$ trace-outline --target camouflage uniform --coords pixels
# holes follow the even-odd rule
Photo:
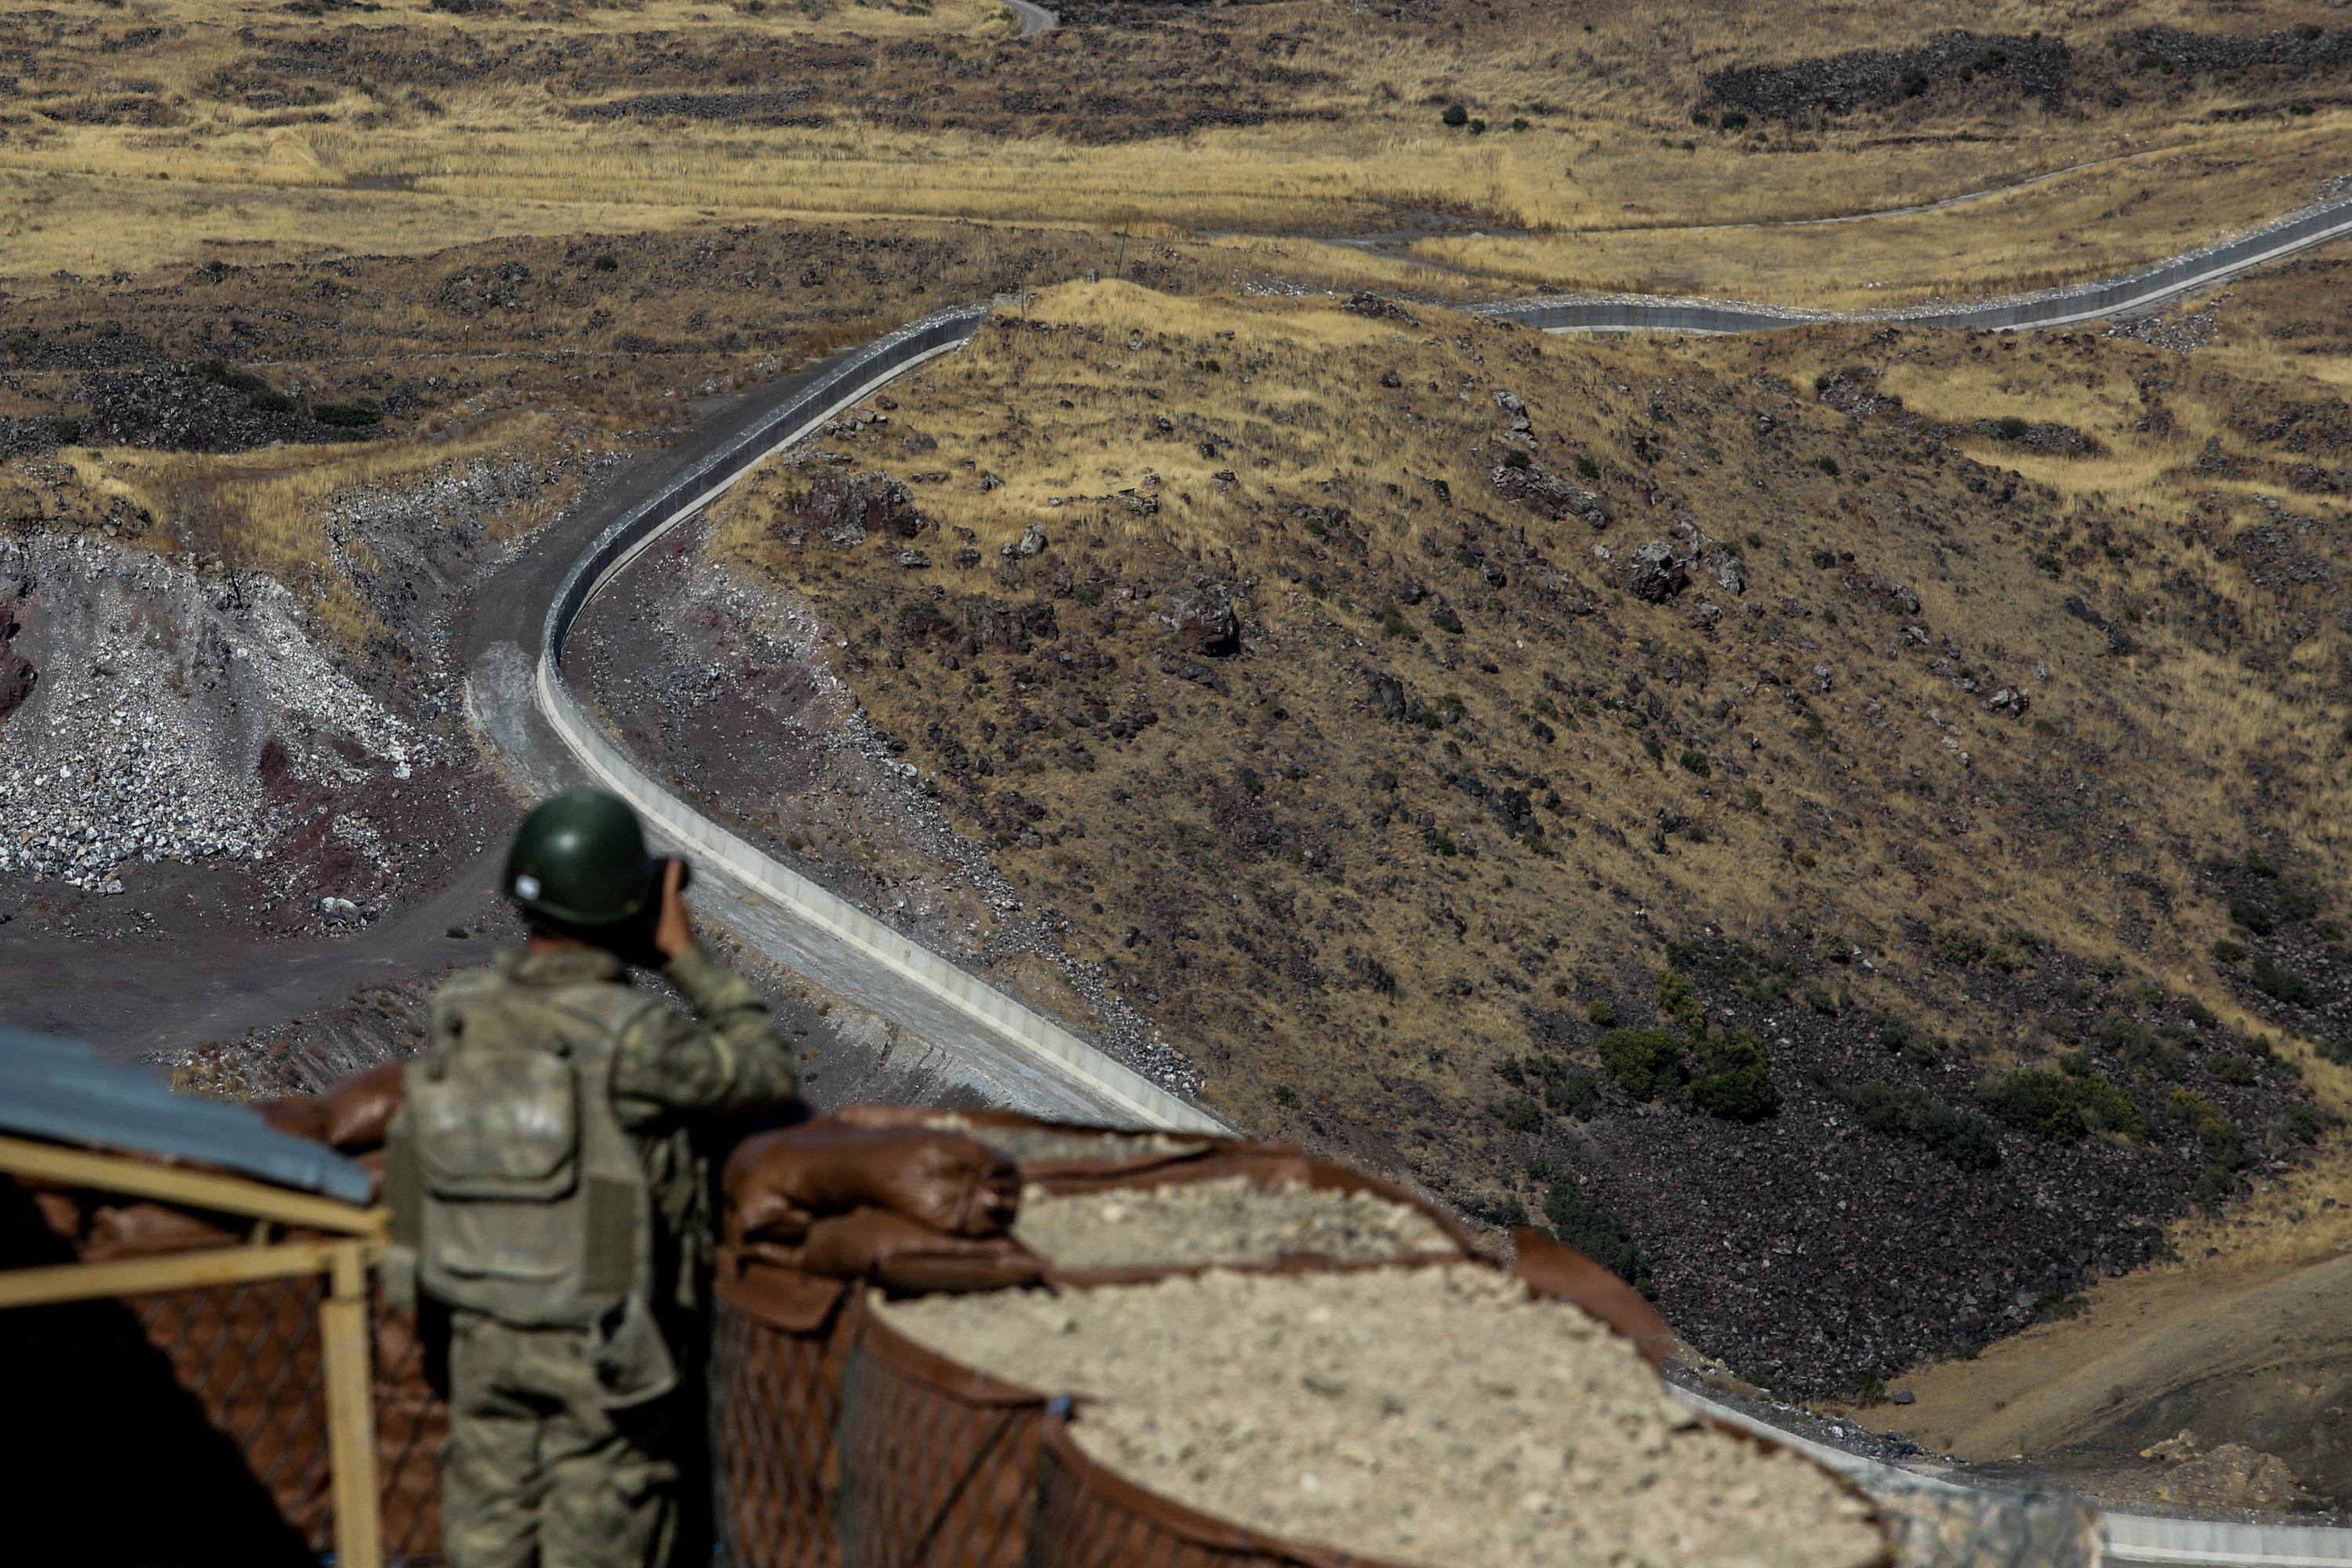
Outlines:
[[[673,1362],[681,1375],[644,1384],[655,1396],[636,1394],[597,1330],[513,1324],[477,1310],[453,1310],[448,1352],[450,1438],[444,1455],[444,1531],[451,1568],[655,1568],[669,1561],[681,1537],[699,1542],[692,1519],[681,1520],[681,1499],[708,1495],[701,1482],[700,1310],[712,1237],[708,1156],[695,1146],[694,1123],[712,1116],[767,1111],[787,1100],[796,1089],[793,1058],[751,986],[696,945],[670,962],[663,973],[695,1007],[695,1021],[626,986],[625,963],[607,952],[574,949],[501,954],[497,968],[457,976],[436,997],[436,1012],[498,987],[547,988],[550,1002],[609,1021],[617,1035],[611,1059],[611,1100],[645,1169],[654,1215],[654,1312],[665,1344],[651,1347],[666,1375]]]

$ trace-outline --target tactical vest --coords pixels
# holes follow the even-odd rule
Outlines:
[[[395,1269],[413,1261],[415,1288],[437,1300],[520,1326],[590,1326],[649,1318],[654,1220],[646,1179],[635,1146],[613,1109],[612,1064],[623,1030],[647,1000],[609,982],[534,986],[487,973],[453,981],[434,997],[429,1050],[404,1072],[404,1100],[387,1139],[386,1195],[392,1208]]]

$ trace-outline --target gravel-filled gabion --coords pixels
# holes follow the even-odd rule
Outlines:
[[[1458,1255],[1458,1247],[1427,1214],[1373,1193],[1317,1190],[1299,1183],[1270,1189],[1241,1175],[1057,1197],[1034,1186],[1025,1191],[1014,1231],[1016,1237],[1063,1272],[1136,1267],[1263,1264],[1308,1253],[1346,1264],[1428,1254]]]
[[[889,1324],[950,1358],[1030,1389],[1086,1395],[1072,1433],[1089,1456],[1149,1489],[1255,1530],[1386,1562],[1438,1568],[1853,1568],[1876,1557],[1884,1543],[1864,1502],[1809,1462],[1717,1432],[1675,1401],[1633,1345],[1574,1306],[1534,1297],[1521,1282],[1486,1268],[1462,1264],[1406,1269],[1270,1275],[1216,1270],[1144,1285],[1060,1292],[1011,1292],[876,1304]]]

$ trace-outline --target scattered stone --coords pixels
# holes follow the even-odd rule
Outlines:
[[[1003,546],[1000,552],[1004,559],[1016,560],[1034,557],[1047,547],[1047,535],[1041,525],[1034,522],[1027,526],[1019,540]]]
[[[1553,521],[1573,515],[1582,519],[1594,528],[1605,527],[1611,521],[1611,512],[1601,497],[1549,471],[1540,463],[1531,462],[1523,468],[1497,464],[1491,471],[1491,481],[1496,491],[1521,502]]]
[[[1204,577],[1169,594],[1166,612],[1159,618],[1175,636],[1177,646],[1182,651],[1211,658],[1227,658],[1240,650],[1239,621],[1232,605],[1230,589],[1223,583]]]
[[[1687,563],[1676,554],[1669,542],[1660,538],[1639,546],[1630,553],[1622,578],[1626,591],[1648,602],[1664,604],[1688,586]]]

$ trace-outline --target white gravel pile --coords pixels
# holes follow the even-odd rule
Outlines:
[[[1023,1164],[1097,1162],[1112,1163],[1153,1160],[1198,1151],[1206,1146],[1202,1141],[1160,1132],[1128,1132],[1110,1131],[1066,1131],[1048,1128],[1013,1128],[975,1123],[958,1114],[947,1113],[926,1120],[927,1127],[968,1135]]]
[[[1296,1254],[1314,1254],[1345,1264],[1425,1255],[1459,1255],[1458,1246],[1427,1214],[1370,1192],[1318,1191],[1300,1183],[1269,1189],[1244,1176],[1057,1197],[1034,1185],[1024,1193],[1013,1232],[1018,1240],[1064,1271],[1150,1266],[1263,1264]]]
[[[891,1325],[954,1359],[1028,1388],[1087,1396],[1073,1432],[1087,1454],[1149,1489],[1257,1531],[1390,1563],[1456,1568],[1840,1568],[1868,1563],[1883,1546],[1864,1503],[1811,1465],[1715,1431],[1674,1400],[1632,1345],[1576,1308],[1534,1298],[1517,1282],[1484,1268],[1463,1265],[1391,1271],[1263,1277],[1217,1271],[1145,1286],[1056,1293],[1026,1291],[875,1303]]]
[[[0,871],[26,870],[93,891],[121,892],[118,869],[128,861],[192,863],[220,857],[262,859],[287,825],[267,804],[256,766],[264,743],[278,738],[297,778],[347,785],[381,768],[405,778],[413,763],[431,760],[430,745],[333,668],[302,632],[290,594],[258,574],[205,578],[169,560],[77,540],[0,541],[0,575],[30,579],[48,623],[35,693],[0,729]],[[334,747],[337,740],[357,746],[365,760],[355,763]]]

